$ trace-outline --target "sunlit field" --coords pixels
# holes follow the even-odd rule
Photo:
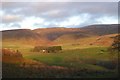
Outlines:
[[[32,50],[34,46],[22,45],[13,45],[15,44],[9,45],[11,44],[2,46],[6,48],[11,48],[16,50],[16,49],[20,51],[22,54],[24,59],[27,59],[20,62],[14,63],[14,60],[12,64],[5,63],[5,66],[9,65],[11,67],[9,68],[14,68],[15,71],[19,69],[20,69],[21,73],[21,75],[19,73],[18,75],[20,76],[28,77],[28,73],[29,73],[30,71],[33,76],[29,76],[30,77],[39,77],[41,74],[41,77],[72,77],[70,75],[74,74],[73,75],[73,77],[108,77],[116,77],[117,75],[117,70],[116,63],[118,59],[117,54],[115,55],[114,56],[109,54],[108,47],[96,46],[97,47],[93,46],[92,47],[88,46],[81,48],[80,45],[76,46],[75,44],[75,48],[71,49],[70,48],[70,47],[74,47],[74,45],[68,46],[66,44],[65,48],[63,44],[63,50],[59,52],[54,53],[48,53],[34,52],[30,51]],[[23,64],[23,62],[27,65],[28,65],[28,69],[22,68],[24,67],[19,67],[18,63],[19,64]],[[48,66],[51,66],[51,69],[50,67],[48,68],[50,69],[43,71],[46,73],[39,72],[39,66],[40,68],[40,69],[45,68],[49,67]],[[25,72],[27,73],[24,75],[22,75],[22,73]],[[33,65],[32,67],[32,63],[36,65],[37,65],[37,67]],[[37,72],[31,70],[34,70],[32,69],[38,70]],[[64,68],[66,71],[67,72],[63,72]],[[16,73],[11,72],[11,75]],[[45,66],[41,68],[41,66],[42,65]],[[55,68],[56,72],[55,70],[55,73],[53,68]],[[40,65],[37,63],[41,63],[41,65]],[[56,76],[52,76],[55,74],[56,74]],[[36,63],[33,62],[36,61]],[[60,69],[61,71],[61,72],[59,71]],[[64,73],[65,75],[65,76],[63,75]],[[17,74],[16,76],[14,77],[17,77]],[[9,71],[8,67],[7,68]],[[54,72],[53,74],[52,71]],[[38,73],[40,74],[35,74]],[[82,70],[82,74],[81,72]],[[27,60],[29,61],[26,61]],[[33,61],[30,61],[31,60]],[[30,63],[27,63],[28,62]],[[6,67],[5,68],[6,70]],[[51,73],[51,76],[50,75]],[[81,76],[78,76],[79,75]]]

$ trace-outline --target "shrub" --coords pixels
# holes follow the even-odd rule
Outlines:
[[[39,52],[43,50],[45,50],[49,53],[50,52],[57,52],[63,49],[62,48],[61,46],[35,46],[33,50],[35,52]]]
[[[2,49],[2,56],[13,56],[18,57],[22,57],[22,55],[20,51],[18,50],[14,51],[16,50],[8,49]]]
[[[111,49],[112,51],[116,51],[120,52],[120,34],[118,34],[118,35],[114,37],[114,41],[112,45],[111,44]]]

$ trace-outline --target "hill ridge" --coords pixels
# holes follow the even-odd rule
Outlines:
[[[34,30],[26,29],[18,29],[10,30],[2,31],[3,41],[6,40],[23,40],[23,42],[26,41],[27,43],[27,40],[30,44],[30,42],[34,42],[34,40],[36,44],[39,43],[45,43],[47,44],[56,40],[63,39],[64,41],[64,37],[66,39],[74,40],[84,38],[86,37],[99,36],[111,34],[115,34],[118,33],[118,24],[106,24],[108,25],[100,24],[102,25],[98,24],[100,25],[90,25],[80,28],[63,28],[65,27],[59,28],[39,28]]]

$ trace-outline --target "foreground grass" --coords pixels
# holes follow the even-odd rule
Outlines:
[[[58,66],[71,67],[79,69],[80,68],[95,70],[106,70],[108,69],[104,66],[100,66],[96,64],[101,63],[99,64],[104,63],[108,63],[107,65],[111,64],[111,61],[110,56],[108,52],[106,47],[96,47],[94,48],[79,49],[71,50],[65,50],[61,52],[55,53],[33,53],[25,56],[25,58],[27,58],[42,62],[49,65],[54,65]],[[101,50],[104,50],[103,54],[102,52],[101,54]]]
[[[39,62],[45,63],[46,64],[50,66],[61,66],[66,67],[70,70],[65,71],[67,70],[55,69],[49,69],[45,67],[43,68],[45,69],[38,69],[30,67],[31,68],[22,68],[17,65],[17,66],[12,64],[4,63],[3,67],[3,77],[38,77],[38,78],[43,77],[70,77],[74,78],[79,77],[113,77],[117,77],[117,69],[116,69],[114,64],[110,62],[112,61],[110,57],[113,55],[109,55],[108,50],[107,52],[107,47],[96,47],[94,46],[90,48],[86,47],[80,49],[79,46],[74,47],[76,48],[71,49],[67,47],[62,51],[57,53],[47,53],[31,52],[31,50],[33,47],[34,46],[20,45],[4,45],[5,48],[11,48],[16,50],[17,49],[22,53],[24,58],[35,60]],[[101,50],[105,51],[101,53]],[[74,69],[76,70],[71,70],[71,68]]]
[[[21,67],[18,65],[13,64],[3,63],[2,67],[3,67],[2,71],[3,71],[2,75],[4,75],[1,77],[6,78],[117,78],[117,73],[113,71],[96,71],[84,69],[79,70],[81,69],[69,69],[71,68],[66,69],[52,68],[45,67],[41,68],[37,68],[29,67],[27,68]]]

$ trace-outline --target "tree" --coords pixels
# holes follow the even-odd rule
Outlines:
[[[57,52],[62,50],[62,47],[60,46],[50,46],[50,48],[49,46],[47,50],[50,52]]]
[[[118,60],[119,59],[118,56],[120,52],[120,34],[118,34],[118,35],[114,37],[114,40],[110,48],[109,47],[109,51],[111,55],[110,56],[111,61],[112,60],[114,66],[115,63],[117,68],[118,67],[118,63],[119,65]]]
[[[116,51],[120,52],[120,34],[118,34],[118,35],[114,37],[114,41],[112,45],[111,46],[112,51]]]

